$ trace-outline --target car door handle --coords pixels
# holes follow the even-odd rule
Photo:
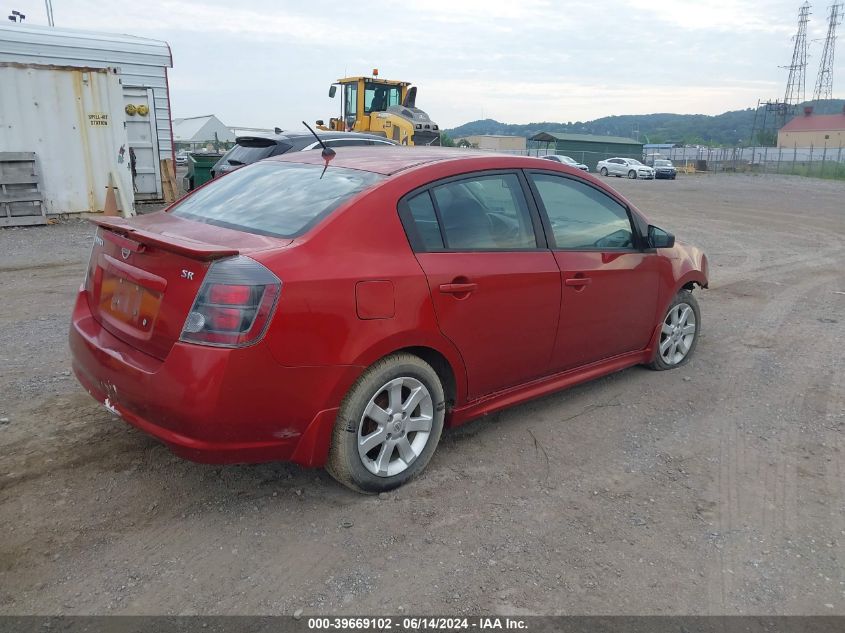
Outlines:
[[[565,286],[575,286],[577,287],[584,286],[591,284],[592,279],[584,277],[577,277],[575,278],[570,278],[565,280]]]
[[[449,283],[445,284],[441,284],[439,287],[440,293],[453,294],[465,294],[473,292],[477,290],[478,286],[476,283]]]

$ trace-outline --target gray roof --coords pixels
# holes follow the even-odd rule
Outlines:
[[[613,136],[607,136],[583,134],[559,133],[541,132],[528,139],[533,141],[552,142],[558,141],[587,142],[609,144],[620,144],[642,146],[642,143],[630,138]]]
[[[23,63],[48,64],[97,67],[148,66],[173,67],[169,45],[162,41],[128,35],[18,24],[0,25],[0,61],[9,61]]]

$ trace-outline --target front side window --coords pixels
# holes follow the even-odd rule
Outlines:
[[[515,250],[536,248],[537,244],[528,208],[519,179],[515,174],[501,174],[470,178],[447,183],[433,188],[432,193],[439,212],[446,248],[452,250]]]
[[[347,117],[355,117],[357,114],[357,84],[347,84],[345,87],[345,113]]]
[[[228,174],[225,178],[216,179],[176,204],[169,212],[175,216],[252,233],[283,237],[293,237],[302,233],[354,195],[368,188],[383,178],[375,173],[329,166],[323,175],[323,166],[269,161],[256,163]]]
[[[556,247],[560,249],[591,250],[596,249],[605,250],[633,248],[633,234],[626,208],[607,195],[587,184],[568,178],[544,174],[532,174],[532,179],[545,209],[550,223]]]

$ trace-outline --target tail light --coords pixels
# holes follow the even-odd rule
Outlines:
[[[281,281],[264,266],[249,258],[241,256],[213,262],[202,284],[184,325],[180,341],[223,347],[243,347],[256,343],[265,333],[281,290]]]
[[[104,243],[100,233],[101,229],[98,228],[94,236],[89,260],[82,287],[89,296],[93,294],[93,289],[96,261],[97,248],[102,247]]]

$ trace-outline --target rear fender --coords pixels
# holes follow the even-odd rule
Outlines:
[[[369,367],[380,359],[400,350],[411,348],[427,348],[435,351],[445,358],[451,369],[455,380],[455,406],[461,406],[467,399],[467,378],[466,369],[460,353],[453,343],[444,337],[436,335],[432,333],[416,331],[417,332],[399,332],[377,342],[359,355],[354,364]]]

